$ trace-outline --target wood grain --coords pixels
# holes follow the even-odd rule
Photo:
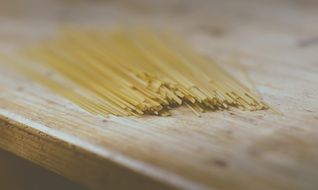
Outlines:
[[[202,118],[198,118],[186,109],[180,108],[174,111],[173,117],[160,117],[128,118],[111,116],[106,118],[91,115],[77,106],[17,73],[5,64],[0,64],[0,147],[51,170],[94,189],[220,189],[225,190],[236,189],[249,190],[285,189],[294,190],[299,189],[314,190],[318,188],[318,113],[318,103],[317,99],[318,87],[318,45],[315,40],[318,36],[317,11],[318,5],[313,1],[266,0],[250,1],[157,1],[132,3],[128,1],[50,1],[46,0],[32,3],[4,2],[5,11],[1,12],[0,35],[0,48],[4,51],[20,47],[52,34],[61,26],[71,24],[80,25],[85,24],[109,27],[118,24],[142,24],[165,28],[170,27],[179,32],[201,52],[211,57],[264,97],[265,101],[284,114],[275,114],[270,111],[244,112],[237,110],[204,113]]]

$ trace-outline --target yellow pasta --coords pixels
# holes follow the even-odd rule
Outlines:
[[[63,32],[56,38],[26,49],[21,56],[23,61],[29,64],[19,64],[20,68],[28,75],[59,94],[72,101],[91,113],[106,116],[110,114],[122,116],[138,116],[146,114],[163,115],[169,115],[169,110],[177,106],[184,105],[198,115],[202,112],[209,110],[223,110],[232,107],[253,111],[269,108],[260,98],[255,95],[212,61],[191,49],[187,44],[177,37],[168,33],[156,33],[145,30],[125,30],[120,29],[111,31],[76,30]]]

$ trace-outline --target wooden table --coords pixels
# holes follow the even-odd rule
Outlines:
[[[41,189],[50,190],[85,190],[85,188],[63,177],[43,168],[24,159],[2,150],[0,150],[0,189],[7,190],[43,190]]]
[[[120,24],[149,25],[156,27],[173,28],[186,38],[196,49],[212,57],[221,65],[237,76],[242,81],[261,94],[265,101],[284,115],[276,114],[270,111],[246,112],[236,110],[204,113],[200,119],[186,109],[180,108],[174,111],[172,117],[147,116],[143,118],[128,118],[111,116],[107,119],[89,114],[77,106],[17,73],[0,62],[0,147],[17,155],[93,189],[191,189],[254,190],[283,189],[294,190],[299,189],[314,190],[318,188],[318,17],[318,4],[313,1],[263,0],[251,1],[247,0],[215,1],[117,1],[59,1],[40,0],[24,1],[1,1],[0,12],[0,43],[1,51],[5,51],[25,45],[53,34],[58,27],[68,25],[95,25],[109,27]]]

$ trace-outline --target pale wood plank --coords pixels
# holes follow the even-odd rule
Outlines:
[[[171,26],[185,37],[198,49],[214,58],[244,81],[245,80],[236,69],[236,62],[240,62],[246,69],[253,84],[268,103],[285,115],[282,116],[266,111],[249,113],[236,110],[213,113],[205,113],[202,118],[198,118],[184,108],[176,110],[173,117],[122,118],[118,117],[103,118],[90,115],[68,101],[56,95],[0,64],[0,110],[1,120],[0,147],[16,154],[90,187],[98,189],[111,188],[121,188],[168,189],[172,188],[199,189],[317,189],[318,185],[318,129],[318,103],[317,99],[318,87],[317,45],[314,40],[318,34],[318,28],[315,24],[318,17],[317,6],[314,1],[242,1],[194,2],[165,1],[153,4],[149,3],[106,2],[98,1],[91,3],[84,1],[75,4],[56,1],[38,2],[37,6],[19,12],[19,6],[12,6],[16,12],[11,15],[4,11],[0,31],[0,45],[3,50],[21,46],[52,33],[60,24],[75,23],[99,23],[106,26],[126,22],[127,15],[135,23],[151,23],[158,26],[162,25]],[[47,3],[52,8],[45,11],[39,11],[39,7]]]

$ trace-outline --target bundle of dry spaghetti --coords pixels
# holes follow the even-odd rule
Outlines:
[[[269,108],[258,96],[252,94],[249,90],[234,79],[211,60],[191,49],[187,44],[177,37],[169,33],[156,33],[145,30],[123,30],[119,29],[111,31],[98,31],[79,30],[63,32],[56,38],[37,45],[24,51],[19,68],[36,80],[90,112],[104,116],[110,114],[125,116],[150,114],[163,115],[168,115],[170,109],[179,105],[185,105],[198,115],[207,110],[222,110],[231,107],[235,107],[245,110],[259,110]]]

